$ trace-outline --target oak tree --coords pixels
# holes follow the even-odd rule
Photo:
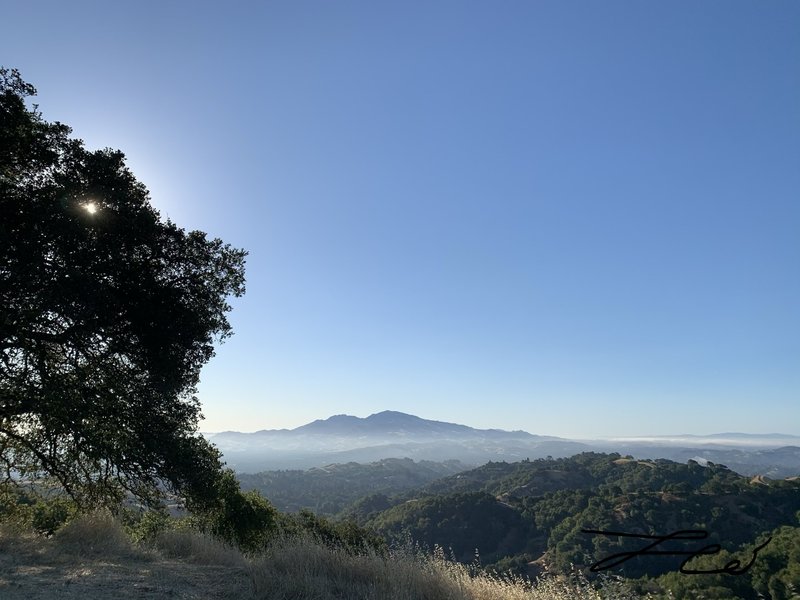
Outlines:
[[[128,492],[152,502],[165,490],[176,491],[198,505],[213,503],[224,481],[219,452],[197,433],[201,412],[196,393],[201,368],[214,354],[214,343],[231,335],[228,298],[244,294],[244,252],[198,231],[187,231],[162,218],[149,202],[148,190],[129,172],[122,153],[112,149],[89,151],[63,123],[45,121],[36,106],[27,104],[36,91],[14,70],[0,69],[0,463],[7,482],[51,480],[83,505],[116,503]]]

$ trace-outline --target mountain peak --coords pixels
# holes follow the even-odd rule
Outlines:
[[[431,432],[431,429],[438,429],[444,426],[451,428],[461,428],[470,429],[460,425],[447,424],[434,421],[429,421],[416,416],[396,411],[386,410],[363,418],[343,414],[335,415],[323,420],[317,420],[297,428],[293,431],[304,433],[335,435],[377,435],[407,433]]]
[[[419,417],[398,411],[386,410],[369,416],[364,420],[372,422],[413,422],[418,423],[426,420]]]
[[[426,419],[414,415],[392,410],[385,410],[363,418],[342,414],[332,416],[323,420],[317,420],[292,430],[299,433],[329,436],[346,436],[382,438],[384,443],[392,439],[458,439],[477,436],[496,438],[508,438],[512,437],[532,439],[538,437],[523,431],[509,432],[501,430],[478,430],[465,425]]]
[[[363,420],[354,416],[343,414],[338,414],[325,419],[318,419],[305,425],[296,428],[292,431],[298,432],[319,433],[347,433],[358,427]]]

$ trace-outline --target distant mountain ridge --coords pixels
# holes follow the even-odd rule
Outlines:
[[[318,419],[293,429],[267,429],[249,433],[226,431],[209,435],[216,437],[263,436],[298,434],[337,435],[395,435],[402,434],[471,435],[477,432],[491,436],[557,440],[562,439],[554,436],[544,436],[531,434],[522,430],[510,431],[498,429],[477,429],[464,425],[440,421],[430,420],[398,411],[385,410],[364,418],[343,414],[334,415],[325,419]]]
[[[428,420],[400,412],[387,410],[362,418],[346,415],[336,415],[324,420],[318,420],[293,430],[297,432],[312,432],[324,434],[344,434],[383,435],[424,434],[442,434],[449,435],[466,433],[473,430],[467,426]]]
[[[696,446],[702,445],[715,446],[731,446],[736,447],[743,446],[769,448],[776,448],[782,446],[800,445],[800,436],[776,433],[758,434],[734,432],[701,435],[691,434],[648,436],[631,436],[610,438],[596,441],[596,442],[614,445],[644,443],[655,445],[675,446],[689,444]]]
[[[457,460],[473,467],[492,461],[514,462],[528,458],[567,457],[584,451],[618,452],[640,458],[663,458],[685,462],[689,459],[701,459],[723,464],[742,474],[781,477],[800,473],[800,437],[778,433],[764,434],[724,433],[706,435],[642,436],[600,440],[572,440],[518,430],[476,429],[465,425],[432,420],[396,411],[386,410],[364,418],[341,414],[313,421],[293,429],[262,430],[252,433],[228,431],[206,436],[221,450],[228,465],[240,472],[252,473],[280,469],[304,469],[338,463],[368,463],[393,458],[410,458],[416,461],[438,461]]]
[[[585,444],[551,436],[536,435],[523,431],[508,431],[496,429],[477,429],[464,425],[426,419],[400,412],[387,410],[363,418],[347,415],[336,415],[292,429],[263,430],[252,433],[224,432],[207,436],[220,449],[229,465],[241,472],[255,472],[272,469],[316,467],[334,463],[359,462],[365,463],[390,458],[411,458],[415,460],[458,460],[475,466],[491,460],[515,460],[549,456],[568,456],[588,449]]]

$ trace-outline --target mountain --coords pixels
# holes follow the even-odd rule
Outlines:
[[[240,472],[254,472],[279,469],[302,469],[349,462],[369,463],[388,458],[410,458],[417,461],[437,461],[458,460],[472,466],[495,460],[513,461],[550,456],[567,456],[586,450],[587,445],[556,437],[536,435],[523,431],[507,431],[495,429],[475,429],[465,425],[429,420],[396,411],[383,411],[364,418],[347,415],[336,415],[324,420],[317,420],[294,429],[262,430],[254,433],[226,432],[208,435],[208,439],[221,450],[228,465]]]
[[[355,436],[378,437],[383,440],[413,438],[417,440],[439,438],[444,437],[449,439],[472,438],[478,435],[489,438],[502,439],[556,440],[556,437],[535,435],[522,431],[507,431],[495,429],[481,430],[458,424],[429,420],[400,412],[387,410],[362,418],[346,415],[336,415],[323,420],[317,420],[290,431],[299,434],[311,434],[327,436]],[[271,433],[267,431],[259,433]]]
[[[459,461],[469,466],[477,466],[490,461],[516,462],[527,458],[566,457],[585,451],[618,452],[638,458],[663,458],[685,463],[689,459],[723,464],[743,475],[762,475],[779,478],[800,474],[800,437],[783,434],[720,433],[707,435],[643,436],[602,440],[573,440],[518,431],[473,428],[465,425],[426,419],[396,411],[383,411],[364,418],[347,415],[336,415],[309,423],[293,429],[263,430],[254,433],[224,432],[206,436],[222,451],[227,464],[239,472],[254,473],[267,470],[312,468],[338,463],[371,463],[390,458],[409,458],[416,461]]]

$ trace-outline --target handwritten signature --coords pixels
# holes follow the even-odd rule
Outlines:
[[[720,544],[711,544],[694,551],[677,551],[653,550],[664,542],[671,540],[702,540],[707,538],[709,534],[704,530],[680,530],[664,536],[632,534],[628,533],[587,529],[582,529],[581,533],[596,535],[636,538],[653,541],[639,550],[610,555],[593,564],[590,569],[593,573],[613,568],[636,556],[654,555],[667,556],[665,555],[686,556],[680,566],[680,573],[693,575],[706,574],[718,574],[741,575],[750,569],[756,559],[758,552],[771,542],[771,537],[754,549],[752,557],[746,565],[742,566],[740,561],[736,559],[730,561],[723,567],[718,569],[700,570],[686,568],[686,564],[693,558],[703,555],[711,555],[719,553],[721,549]]]

